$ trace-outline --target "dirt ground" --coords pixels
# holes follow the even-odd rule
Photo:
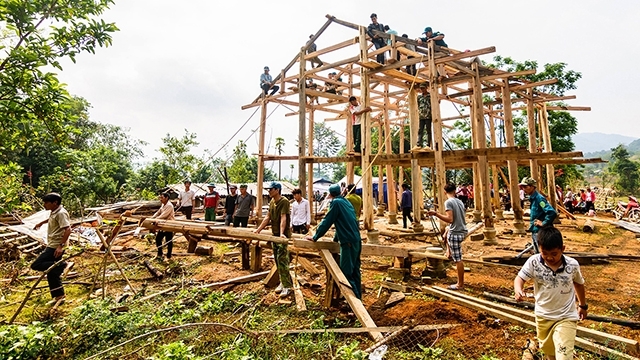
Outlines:
[[[414,332],[400,340],[390,343],[391,349],[416,350],[417,344],[441,348],[469,359],[477,359],[487,355],[505,359],[519,359],[527,339],[534,339],[535,332],[494,318],[489,315],[428,296],[420,292],[414,292],[402,302],[388,309],[381,307],[390,294],[386,289],[379,292],[381,281],[387,278],[387,269],[394,264],[392,258],[369,257],[362,260],[363,285],[365,289],[363,302],[378,326],[446,324],[458,324],[453,328],[437,331]],[[640,261],[611,260],[607,263],[581,266],[586,282],[587,299],[590,313],[640,321],[640,281],[637,275],[640,271]],[[572,221],[564,219],[557,227],[563,232],[567,251],[609,254],[640,255],[640,242],[633,233],[606,223],[596,222],[596,232],[591,234],[583,233],[578,226],[584,220]],[[241,270],[239,257],[224,257],[224,253],[240,249],[229,244],[205,243],[214,247],[214,255],[210,258],[198,256],[176,256],[174,261],[183,268],[182,281],[211,283],[249,274],[247,270]],[[511,297],[514,279],[520,267],[493,266],[471,263],[465,263],[470,270],[465,275],[465,294],[479,297],[485,291]],[[498,246],[484,246],[482,241],[465,240],[463,247],[464,257],[470,259],[492,256],[515,255],[529,240],[529,236],[502,235],[506,229],[511,229],[511,220],[497,221],[496,228],[498,235]],[[318,308],[324,297],[324,267],[320,258],[309,258],[322,273],[314,278],[301,269],[295,271],[307,286],[303,286],[304,298]],[[616,325],[584,321],[582,325],[640,341],[640,331]],[[259,281],[226,288],[232,291],[263,291],[263,304],[269,306],[277,304],[279,298],[269,289],[265,289]],[[132,248],[142,252],[153,253],[153,245],[150,241],[129,237],[117,239],[116,245]],[[403,237],[401,241],[380,236],[381,244],[408,247],[428,247],[433,238],[414,240]],[[403,284],[418,287],[423,286],[419,278],[426,262],[413,263],[411,278]],[[355,325],[355,317],[346,306],[327,310],[327,317],[343,317]],[[435,280],[434,285],[445,286],[456,282],[454,269],[447,268],[447,278]],[[174,253],[186,253],[187,243],[183,237],[176,237]],[[270,250],[263,252],[263,270],[271,268],[273,261]],[[390,226],[378,216],[376,223],[377,229],[400,230],[397,225]],[[149,282],[148,294],[167,288],[162,282]],[[143,272],[136,275],[140,282],[148,282],[148,274]],[[165,271],[173,266],[166,263],[156,265]],[[75,306],[81,299],[69,301],[65,308]],[[294,254],[292,262],[297,263]]]

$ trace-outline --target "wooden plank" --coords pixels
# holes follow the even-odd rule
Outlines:
[[[348,281],[342,272],[329,250],[321,250],[320,253],[326,267],[332,275],[346,300],[360,322],[364,327],[373,328],[377,327],[375,323],[368,313],[361,300],[356,297]],[[377,341],[383,338],[382,332],[371,330],[369,333],[373,339]]]
[[[271,269],[266,277],[263,281],[263,283],[266,287],[271,288],[275,288],[280,282],[279,274],[278,272],[277,265],[273,265]]]
[[[298,283],[296,275],[294,271],[290,271],[290,275],[292,280],[294,296],[295,297],[296,307],[299,312],[304,311],[308,310],[307,309],[303,295],[302,290],[301,292],[300,284]]]
[[[305,60],[308,60],[318,56],[321,55],[337,50],[353,45],[358,43],[358,37],[354,37],[339,43],[333,45],[316,51],[305,55]]]
[[[321,272],[314,265],[311,261],[303,257],[298,257],[297,260],[308,273],[313,276],[319,275]]]
[[[506,306],[493,302],[470,296],[457,292],[455,292],[435,286],[432,289],[455,302],[454,300],[461,299],[464,303],[484,308],[486,310],[480,310],[491,313],[496,312],[513,316],[517,315],[529,320],[531,320],[526,322],[533,324],[533,328],[535,328],[535,315],[531,312]],[[633,340],[584,327],[578,325],[577,330],[577,336],[589,338],[603,343],[608,344],[613,340],[621,344],[627,351],[636,354],[640,349],[638,341]],[[421,288],[425,290],[430,288]],[[430,290],[426,291],[431,293]]]

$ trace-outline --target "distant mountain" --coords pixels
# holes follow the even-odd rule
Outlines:
[[[573,136],[573,141],[575,145],[575,149],[584,153],[591,153],[605,150],[607,151],[615,147],[620,144],[627,145],[633,142],[636,147],[640,148],[640,142],[637,138],[616,134],[592,133],[580,133]]]

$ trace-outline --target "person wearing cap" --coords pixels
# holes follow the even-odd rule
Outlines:
[[[329,195],[332,199],[329,209],[325,216],[317,228],[316,233],[312,236],[306,236],[307,240],[317,241],[330,229],[332,225],[335,225],[335,236],[334,240],[340,243],[340,268],[348,281],[355,295],[360,299],[362,298],[360,265],[361,267],[361,252],[362,242],[357,219],[354,215],[355,211],[351,203],[341,196],[339,184],[334,184],[329,187]]]
[[[421,83],[419,87],[421,93],[417,97],[419,117],[419,122],[418,137],[416,147],[421,149],[423,146],[424,136],[426,131],[427,142],[426,140],[427,147],[431,147],[432,141],[432,109],[429,91],[428,87],[426,83]]]
[[[229,185],[229,189],[230,193],[226,196],[225,203],[224,212],[225,226],[229,226],[229,225],[233,224],[233,215],[235,211],[236,203],[238,195],[237,194],[237,186],[233,185]]]
[[[420,38],[417,39],[418,43],[421,44],[425,44],[430,41],[433,41],[435,45],[441,46],[444,47],[448,47],[448,46],[444,40],[443,40],[445,36],[443,33],[437,32],[434,33],[431,27],[426,27],[423,33],[424,37]]]
[[[205,220],[206,221],[216,221],[216,211],[217,207],[220,197],[219,193],[215,191],[215,184],[212,183],[207,185],[209,192],[204,195]]]
[[[529,196],[530,206],[530,225],[529,229],[532,233],[532,241],[536,253],[539,253],[537,239],[540,228],[548,226],[553,226],[553,222],[557,216],[557,212],[555,210],[543,196],[536,190],[537,186],[537,181],[530,177],[524,177],[519,185],[524,192]]]
[[[255,197],[247,192],[247,185],[243,183],[240,187],[240,194],[237,196],[233,219],[233,227],[247,227],[249,217],[253,215],[254,208],[256,202]]]
[[[264,72],[260,77],[260,86],[266,96],[267,92],[271,89],[272,90],[270,94],[269,95],[273,95],[279,90],[279,86],[275,85],[275,84],[269,72],[270,71],[268,66],[264,66]]]
[[[362,115],[367,112],[371,112],[371,108],[369,107],[362,109],[354,95],[349,98],[349,105],[348,109],[352,119],[353,139],[353,152],[357,153],[361,153],[361,129]]]
[[[301,189],[297,188],[292,191],[294,200],[291,204],[291,221],[293,233],[301,234],[305,234],[309,231],[311,219],[310,204],[308,200],[303,198]]]
[[[311,62],[311,63],[312,68],[315,63],[319,64],[315,67],[319,67],[323,65],[323,62],[318,58],[320,57],[316,56],[308,60]],[[309,54],[317,51],[317,46],[314,41],[313,44],[312,42],[308,47],[306,53]],[[309,39],[313,38],[314,34],[310,35],[309,34]]]
[[[255,231],[257,234],[270,224],[273,236],[285,238],[291,238],[292,233],[290,225],[291,221],[290,203],[286,198],[281,195],[282,185],[278,182],[272,182],[267,188],[271,200],[269,204],[269,209],[263,221]],[[291,295],[292,281],[289,270],[290,264],[290,258],[287,244],[272,243],[274,258],[280,277],[280,284],[276,289],[276,293],[280,293],[281,298]]]
[[[193,205],[195,201],[195,192],[190,189],[191,181],[187,180],[184,183],[185,190],[180,192],[179,193],[178,198],[180,202],[180,205],[176,211],[181,211],[185,215],[187,220],[191,220],[192,216]]]
[[[367,33],[370,38],[376,49],[379,49],[385,46],[385,42],[383,38],[373,32],[376,31],[385,32],[383,24],[378,23],[377,18],[377,14],[373,13],[370,16],[372,23],[368,25]],[[382,53],[377,55],[376,59],[378,63],[383,64],[385,63],[385,55],[386,54]]]

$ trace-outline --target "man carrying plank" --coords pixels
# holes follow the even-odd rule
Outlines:
[[[355,216],[355,210],[349,201],[344,198],[341,194],[339,185],[335,184],[329,188],[329,195],[333,198],[328,211],[318,227],[316,233],[312,236],[306,236],[307,240],[317,241],[320,238],[335,224],[335,236],[334,241],[340,242],[340,261],[339,265],[341,270],[349,282],[354,293],[358,299],[362,299],[360,264],[361,246],[361,238],[359,230],[358,221]]]

